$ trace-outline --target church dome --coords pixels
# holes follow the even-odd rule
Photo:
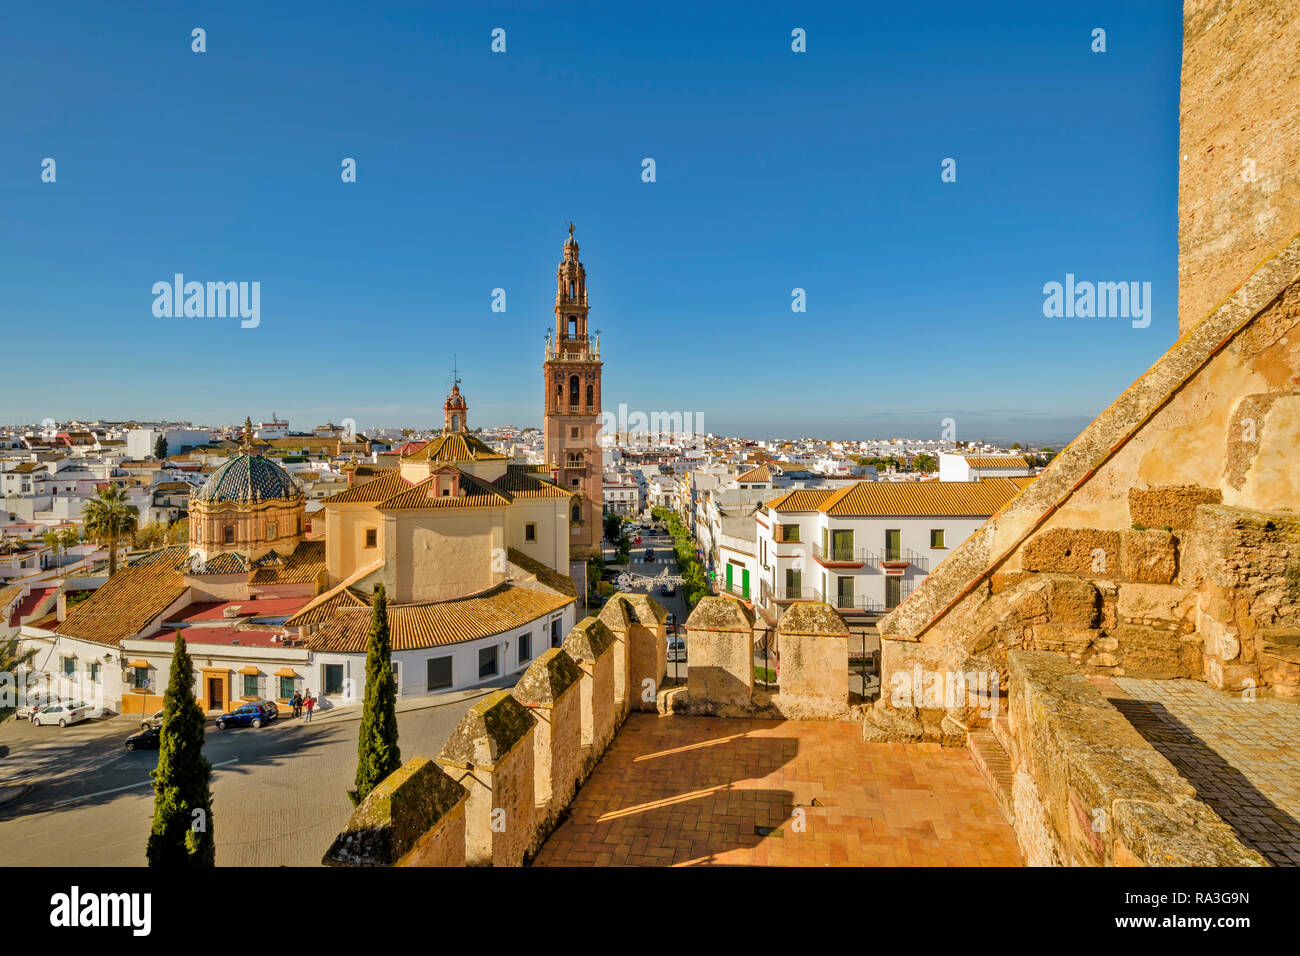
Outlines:
[[[207,503],[230,502],[250,504],[273,500],[293,500],[302,497],[303,493],[295,479],[280,465],[261,455],[244,453],[234,457],[220,466],[194,495],[193,500]]]

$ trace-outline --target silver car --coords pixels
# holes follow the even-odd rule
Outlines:
[[[46,726],[54,724],[63,727],[84,721],[88,719],[90,708],[82,702],[69,702],[67,703],[58,703],[45,707],[33,715],[31,719],[36,726]]]

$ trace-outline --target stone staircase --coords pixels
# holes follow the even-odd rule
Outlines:
[[[999,715],[992,720],[992,729],[972,730],[967,736],[967,744],[973,763],[985,781],[1008,821],[1014,824],[1014,816],[1012,806],[1012,793],[1013,779],[1012,766],[1008,751],[1010,736],[1006,716]]]

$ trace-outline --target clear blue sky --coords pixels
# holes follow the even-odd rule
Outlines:
[[[301,429],[351,416],[362,426],[439,424],[454,352],[475,425],[540,423],[542,347],[567,220],[576,222],[605,360],[605,407],[702,413],[706,430],[762,435],[938,436],[941,418],[956,418],[959,437],[1051,440],[1072,437],[1176,339],[1176,197],[1180,2],[831,4],[518,3],[226,3],[12,5],[1,32],[0,309],[7,370],[0,419],[171,417],[218,423],[279,414]],[[179,272],[194,280],[261,282],[261,326],[248,330],[232,319],[154,318],[151,286]],[[1152,320],[1044,318],[1042,286],[1069,273],[1083,280],[1152,282]],[[340,182],[342,158],[357,159],[358,183]],[[807,289],[807,313],[790,312],[792,288]],[[191,53],[191,28],[207,30],[207,53]],[[1092,28],[1107,30],[1107,53],[1090,52]],[[57,160],[57,183],[40,182],[42,158]],[[943,158],[957,159],[957,183],[940,182]],[[642,158],[656,159],[657,183],[641,182]],[[807,30],[807,53],[790,51],[793,28]],[[507,290],[507,313],[490,311],[494,287]],[[506,53],[489,50],[494,27],[506,29]]]

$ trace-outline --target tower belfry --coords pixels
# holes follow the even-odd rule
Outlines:
[[[598,434],[601,411],[601,367],[598,339],[589,336],[586,275],[571,221],[558,268],[555,307],[556,324],[553,336],[548,335],[544,362],[545,456],[557,483],[573,494],[570,505],[570,552],[575,559],[597,553],[600,544],[602,495],[601,488],[602,452]]]
[[[459,388],[461,381],[454,359],[453,364],[453,376],[450,392],[444,404],[444,422],[443,435],[468,432],[467,415],[467,403]]]

